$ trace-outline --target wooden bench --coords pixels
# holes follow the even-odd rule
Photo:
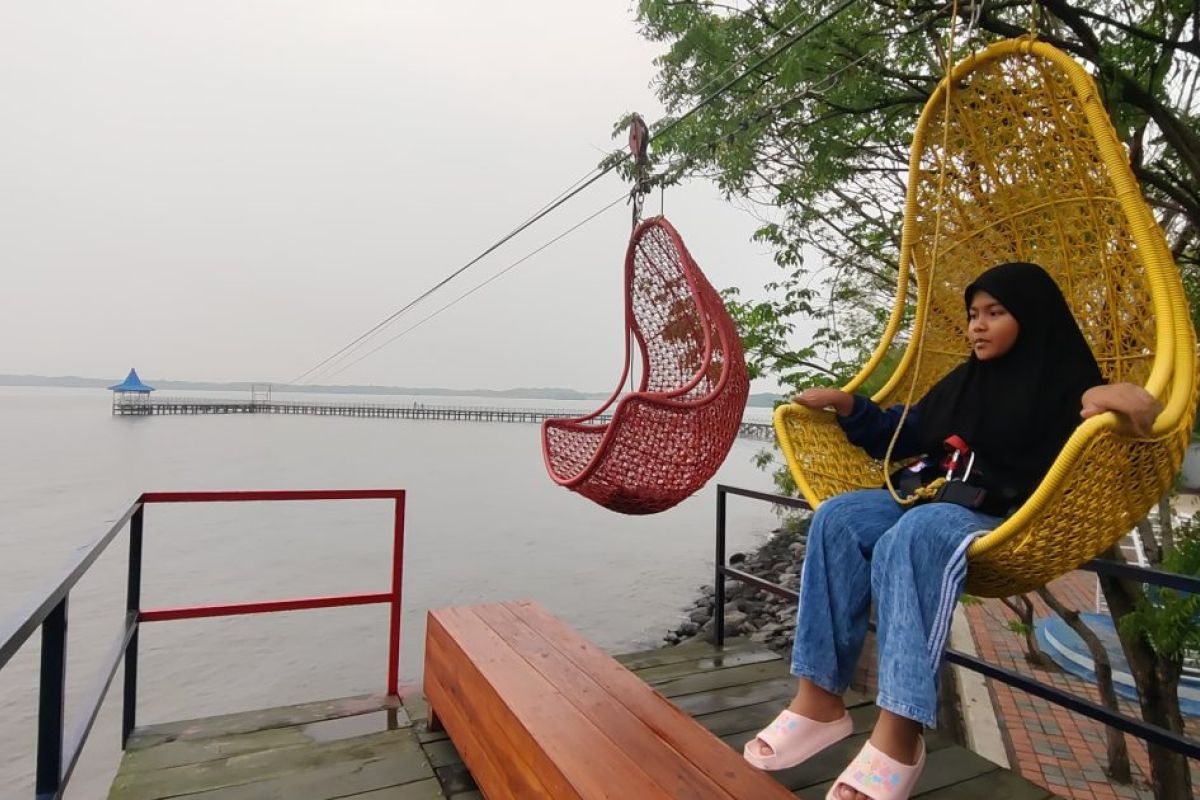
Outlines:
[[[513,602],[430,611],[426,637],[424,688],[430,709],[430,723],[443,725],[487,800],[549,798],[556,800],[687,798],[695,800],[795,800],[795,796],[769,776],[748,765],[742,757],[626,669],[534,602]]]

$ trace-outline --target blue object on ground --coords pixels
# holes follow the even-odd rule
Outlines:
[[[1035,621],[1035,631],[1039,646],[1057,664],[1069,673],[1095,684],[1094,662],[1085,643],[1060,617],[1054,615]],[[1136,701],[1138,697],[1132,676],[1111,617],[1101,614],[1085,613],[1080,615],[1085,623],[1099,637],[1107,652],[1112,666],[1115,689],[1118,695]],[[1184,674],[1179,685],[1179,700],[1182,713],[1189,716],[1200,716],[1200,677]]]

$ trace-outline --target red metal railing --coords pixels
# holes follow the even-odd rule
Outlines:
[[[154,622],[337,607],[386,603],[390,604],[387,691],[393,695],[398,694],[398,686],[404,545],[405,490],[314,490],[310,491],[242,491],[146,493],[139,498],[142,504],[305,501],[385,499],[395,502],[394,518],[391,590],[386,592],[273,600],[244,603],[138,610],[138,622]],[[134,578],[131,562],[131,585]],[[136,570],[140,574],[140,562]]]
[[[41,640],[37,738],[36,797],[40,800],[58,800],[69,780],[118,667],[124,660],[123,747],[136,721],[139,625],[149,622],[383,603],[390,604],[387,691],[394,696],[398,691],[401,607],[404,551],[405,492],[401,490],[320,490],[316,491],[271,491],[148,493],[139,497],[100,538],[76,552],[64,572],[42,591],[33,593],[11,619],[0,621],[0,668],[4,667],[31,636],[40,630]],[[361,500],[388,499],[395,503],[391,588],[389,592],[275,600],[246,603],[149,610],[140,608],[144,517],[146,504],[181,503]],[[66,660],[69,592],[128,524],[130,540],[125,624],[84,704],[85,712],[77,717],[70,731],[65,730]]]

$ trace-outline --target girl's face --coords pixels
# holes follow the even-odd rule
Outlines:
[[[1001,357],[1011,350],[1017,339],[1019,331],[1019,323],[998,300],[987,292],[980,290],[973,295],[968,311],[968,336],[974,353],[977,359],[984,361]]]

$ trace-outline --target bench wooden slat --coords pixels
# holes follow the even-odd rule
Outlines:
[[[520,601],[502,604],[554,645],[564,655],[584,671],[635,714],[666,744],[704,771],[735,798],[794,800],[794,796],[771,777],[750,767],[739,754],[721,743],[705,731],[686,713],[675,706],[601,650],[535,603]]]
[[[468,725],[474,724],[478,736],[505,736],[512,762],[519,761],[546,786],[510,795],[518,799],[541,797],[563,800],[575,798],[664,798],[669,796],[658,790],[648,776],[549,683],[537,673],[504,640],[469,609],[451,608],[430,612],[427,639],[433,650],[433,667],[436,674],[452,674],[463,690],[454,697]],[[453,723],[449,717],[443,719],[454,742],[463,722]],[[440,716],[441,706],[431,696],[432,707]],[[475,765],[464,758],[473,772]]]
[[[535,784],[530,783],[530,777],[517,769],[516,765],[504,764],[506,768],[514,771],[510,773],[492,760],[489,749],[481,744],[472,732],[473,727],[467,719],[461,716],[460,707],[453,699],[453,690],[444,687],[436,677],[429,675],[427,669],[424,684],[424,692],[428,700],[439,708],[439,723],[454,729],[457,733],[454,740],[454,745],[465,763],[470,764],[469,768],[477,783],[492,786],[507,785],[512,796],[517,796],[524,791],[535,797],[544,794],[545,790],[540,781]]]
[[[569,702],[600,729],[672,798],[687,799],[742,800],[724,789],[707,775],[705,770],[676,749],[663,746],[664,742],[646,722],[626,706],[626,698],[611,693],[507,606],[486,606],[473,609],[477,615],[499,634]],[[680,732],[680,737],[696,740],[689,749],[694,752],[712,737],[688,717],[687,731]]]

